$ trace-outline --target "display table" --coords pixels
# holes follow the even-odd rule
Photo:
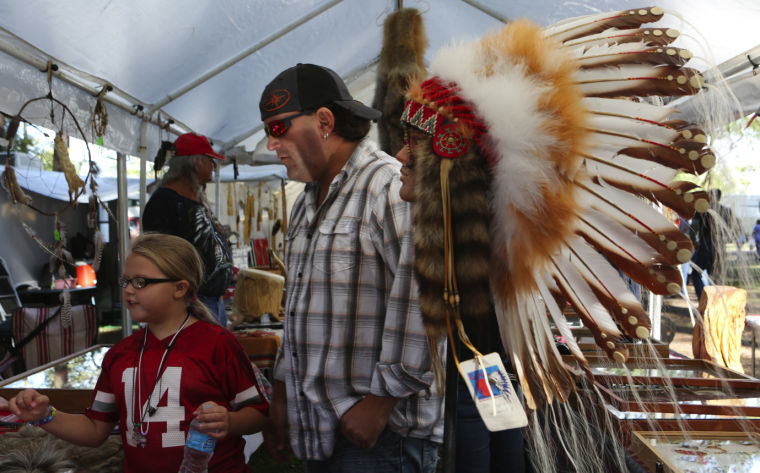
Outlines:
[[[681,432],[667,432],[640,431],[634,432],[631,449],[650,471],[661,471],[665,473],[705,473],[729,471],[755,471],[760,460],[760,438],[757,434],[738,431],[721,432],[709,431],[692,431],[685,435]]]
[[[0,397],[10,399],[24,389],[32,388],[49,397],[51,404],[65,412],[74,413],[83,413],[90,406],[93,391],[100,373],[100,367],[106,352],[110,349],[110,345],[96,345],[35,368],[0,382]]]
[[[277,351],[281,343],[281,339],[277,331],[260,329],[252,329],[254,330],[235,331],[234,333],[243,348],[248,355],[250,361],[256,364],[258,368],[267,373],[273,366]]]
[[[756,353],[757,337],[760,332],[760,314],[747,314],[745,317],[745,325],[752,330],[752,350],[751,354],[752,366],[752,376],[756,378]]]

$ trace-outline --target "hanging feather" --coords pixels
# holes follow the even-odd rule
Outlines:
[[[255,208],[255,204],[256,200],[253,195],[248,195],[245,206],[244,211],[244,241],[247,242],[250,240],[252,227],[253,218],[256,213]]]
[[[154,177],[157,179],[158,173],[163,168],[166,163],[168,159],[175,150],[173,142],[169,141],[161,141],[161,143],[153,162]]]
[[[78,175],[76,169],[69,156],[67,144],[67,138],[63,130],[59,130],[54,139],[54,160],[60,167],[63,172],[68,184],[68,188],[69,200],[76,205],[77,200],[85,191],[85,183]]]
[[[67,285],[64,285],[64,288],[60,295],[61,307],[61,311],[60,315],[62,328],[67,328],[71,327],[72,323],[72,313],[71,298],[69,289]]]
[[[709,208],[708,195],[693,183],[679,180],[680,172],[697,176],[716,164],[703,130],[691,123],[673,120],[676,109],[646,103],[642,97],[696,95],[704,84],[699,72],[685,67],[692,53],[669,45],[679,36],[675,30],[642,27],[661,18],[664,10],[654,7],[570,19],[543,29],[524,21],[517,21],[477,42],[450,46],[439,52],[429,67],[434,77],[411,86],[402,120],[431,136],[429,140],[416,143],[414,153],[416,180],[415,204],[415,265],[420,285],[420,304],[429,337],[445,333],[449,279],[456,281],[462,319],[489,317],[492,293],[502,338],[524,390],[528,407],[535,408],[554,400],[566,400],[575,387],[554,344],[551,321],[569,342],[569,349],[584,372],[591,372],[571,334],[560,306],[568,301],[607,355],[620,363],[628,357],[627,338],[648,339],[652,327],[647,314],[619,276],[619,270],[657,294],[678,294],[682,280],[677,265],[690,261],[692,242],[657,210],[663,205],[688,218]],[[448,245],[454,256],[448,261]]]
[[[98,222],[98,208],[99,206],[97,197],[95,194],[91,194],[88,201],[87,222],[88,228],[93,229],[97,228]]]
[[[99,270],[102,259],[103,252],[105,243],[104,242],[103,236],[100,230],[96,230],[94,236],[94,244],[93,269],[96,273]]]

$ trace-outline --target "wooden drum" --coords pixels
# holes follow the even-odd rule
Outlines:
[[[274,319],[280,319],[280,310],[285,281],[283,276],[266,271],[249,268],[239,270],[233,303],[235,317],[231,317],[231,322],[236,325],[240,323],[258,321],[263,314],[267,313]]]

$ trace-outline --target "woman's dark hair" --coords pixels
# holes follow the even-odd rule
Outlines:
[[[335,104],[330,104],[325,106],[333,113],[335,120],[334,133],[348,141],[360,141],[366,137],[370,129],[371,124],[370,120],[359,117],[354,115],[349,111]]]

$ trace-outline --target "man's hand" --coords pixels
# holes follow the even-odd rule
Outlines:
[[[368,449],[374,446],[379,436],[386,427],[391,411],[399,399],[390,397],[380,397],[368,394],[365,398],[358,402],[344,414],[341,420],[341,430],[344,437],[358,448]]]
[[[279,380],[274,382],[272,399],[270,405],[270,420],[263,429],[264,443],[270,455],[277,461],[288,461],[292,451],[290,447],[288,432],[287,405],[285,384]]]

